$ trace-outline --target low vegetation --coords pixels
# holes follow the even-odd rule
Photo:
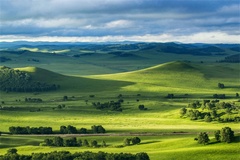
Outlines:
[[[229,143],[234,142],[234,131],[232,131],[230,127],[225,127],[221,129],[221,130],[222,131],[218,130],[214,132],[215,141],[218,142],[222,142]],[[205,132],[200,132],[198,136],[199,137],[194,139],[197,140],[199,144],[203,144],[205,145],[209,143],[210,141],[208,134]]]
[[[207,100],[203,100],[203,101],[201,104],[200,101],[196,101],[192,103],[188,104],[186,108],[185,107],[180,109],[180,113],[181,117],[188,117],[192,120],[199,120],[201,119],[205,121],[206,122],[216,121],[221,122],[239,122],[240,120],[239,112],[240,106],[237,105],[233,102],[226,102],[218,100],[211,100],[213,101]]]
[[[13,148],[11,149],[9,149],[5,155],[0,155],[0,159],[3,160],[41,160],[53,160],[57,159],[66,160],[84,160],[82,159],[89,160],[111,159],[128,160],[149,160],[149,157],[147,153],[141,152],[136,154],[124,153],[112,153],[100,152],[96,153],[87,151],[85,152],[79,152],[71,153],[68,151],[64,151],[44,153],[33,153],[30,155],[20,155],[17,153],[17,149]]]

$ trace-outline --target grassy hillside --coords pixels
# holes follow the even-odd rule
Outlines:
[[[119,80],[123,80],[136,83],[130,86],[124,87],[123,91],[155,92],[166,93],[166,92],[183,93],[217,93],[228,93],[232,94],[240,90],[240,83],[239,79],[240,75],[240,69],[217,65],[210,65],[200,64],[185,62],[176,61],[174,62],[170,62],[145,69],[137,71],[118,74],[105,75],[101,76],[92,76],[95,78],[110,79]],[[227,88],[220,90],[217,85],[219,82],[224,83]]]
[[[36,67],[14,68],[17,70],[27,73],[31,76],[33,81],[37,81],[43,83],[47,83],[60,85],[60,92],[97,92],[102,91],[127,92],[145,92],[158,93],[164,95],[168,93],[185,94],[193,93],[198,94],[228,94],[232,96],[240,89],[240,69],[236,67],[234,68],[226,66],[201,64],[197,63],[174,61],[141,70],[116,74],[93,76],[79,77],[67,76]],[[226,86],[223,90],[218,88],[218,83],[222,83]]]
[[[106,91],[112,90],[117,90],[121,87],[129,85],[134,83],[128,82],[108,80],[98,80],[87,78],[81,77],[67,76],[52,72],[48,70],[35,67],[26,67],[24,68],[16,68],[16,70],[19,70],[30,74],[33,78],[33,80],[43,82],[49,82],[57,84],[61,85],[60,86],[60,92],[72,91],[83,92],[98,92],[103,90]]]
[[[33,152],[48,152],[53,151],[70,150],[71,153],[78,152],[90,151],[95,152],[101,151],[105,152],[120,153],[120,152],[135,153],[142,151],[147,152],[149,155],[151,160],[159,160],[159,158],[165,160],[173,159],[176,160],[182,160],[190,158],[194,160],[207,160],[205,159],[214,160],[223,159],[227,160],[231,160],[238,159],[238,155],[239,147],[238,143],[222,144],[224,143],[215,143],[214,137],[210,137],[213,144],[205,145],[200,145],[196,143],[191,136],[173,136],[140,136],[142,143],[138,145],[132,146],[120,147],[116,147],[123,144],[124,137],[101,137],[97,136],[93,137],[79,137],[79,139],[96,140],[100,142],[104,139],[109,146],[105,148],[79,147],[48,147],[36,146],[46,137],[21,137],[17,136],[7,137],[1,139],[4,144],[15,147],[19,145],[25,144],[26,146],[17,148],[19,154],[30,154]],[[0,149],[0,152],[6,153],[7,149]],[[12,139],[16,140],[13,143]]]
[[[132,153],[143,152],[147,152],[152,160],[165,159],[187,159],[191,156],[193,160],[218,159],[237,159],[239,155],[239,122],[229,122],[221,123],[217,121],[207,122],[203,120],[192,120],[180,117],[180,108],[185,107],[190,103],[199,100],[201,103],[203,99],[213,99],[212,94],[226,94],[227,99],[221,100],[239,106],[240,102],[235,95],[239,90],[239,73],[240,68],[236,65],[220,64],[212,64],[174,61],[137,71],[97,76],[67,76],[36,67],[14,68],[30,75],[34,80],[49,83],[55,83],[61,86],[59,90],[55,91],[39,93],[14,93],[16,92],[5,93],[1,92],[0,101],[5,102],[1,104],[0,117],[1,126],[0,131],[7,132],[10,126],[28,126],[33,127],[48,126],[52,127],[54,131],[57,131],[61,125],[71,125],[75,126],[79,129],[82,127],[89,129],[93,125],[103,125],[108,134],[113,134],[113,136],[86,136],[78,138],[91,140],[95,139],[99,141],[105,140],[109,146],[105,148],[71,147],[47,147],[38,145],[46,137],[34,136],[26,136],[4,135],[0,136],[0,154],[4,154],[9,148],[16,147],[20,154],[30,154],[33,152],[47,152],[57,150],[68,150],[72,152],[79,151],[91,151],[96,152],[100,151],[109,152],[128,152]],[[228,144],[222,143],[215,143],[213,132],[226,126],[230,126],[237,136],[236,142]],[[92,102],[100,102],[119,101],[118,94],[122,94],[123,103],[122,104],[123,111],[119,112],[107,110],[99,110],[92,106]],[[140,134],[149,133],[155,136],[145,135],[139,136],[143,142],[137,146],[118,147],[123,144],[123,139],[133,134]],[[210,144],[205,146],[197,144],[197,142],[193,140],[199,132],[208,132],[211,139]],[[25,97],[30,98],[41,98],[43,102],[24,102]],[[172,99],[165,98],[168,93],[174,94],[177,97]],[[144,104],[148,110],[138,110],[138,106]],[[219,82],[224,83],[225,87],[224,89],[217,88]],[[68,96],[69,100],[63,100],[63,96]],[[232,114],[226,114],[226,118],[232,117]],[[127,134],[129,135],[118,136],[114,134]],[[64,108],[57,107],[64,104]],[[187,133],[185,134],[175,134],[177,133]],[[91,98],[89,95],[95,95]],[[239,116],[239,112],[235,114]]]
[[[0,58],[3,64],[2,65],[8,66],[13,68],[17,67],[32,66],[51,70],[59,73],[71,75],[90,75],[115,73],[138,70],[159,64],[178,60],[196,62],[200,63],[202,61],[207,64],[212,63],[216,63],[216,61],[220,61],[229,56],[239,54],[239,45],[234,45],[187,44],[165,43],[132,43],[112,44],[50,44],[38,43],[25,45],[21,44],[14,44],[4,47],[5,44],[0,45]],[[230,48],[236,48],[233,50]]]

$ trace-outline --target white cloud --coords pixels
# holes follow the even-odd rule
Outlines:
[[[235,4],[221,7],[219,10],[219,12],[226,13],[237,13],[238,12],[239,13],[240,6],[239,2],[238,4]]]
[[[1,35],[0,38],[0,42],[25,41],[31,41],[35,42],[39,41],[50,42],[115,42],[128,41],[149,42],[169,42],[178,41],[184,43],[240,43],[240,35],[231,35],[218,31],[220,32],[202,32],[184,36],[178,36],[170,34],[166,34],[152,35],[148,34],[140,36],[104,36],[98,37],[100,36],[92,37],[88,36],[82,37],[67,37],[51,36],[53,37],[45,36],[36,37],[22,36],[7,35],[5,36]]]
[[[240,43],[240,35],[230,35],[223,32],[217,31],[213,32],[206,32],[196,33],[189,36],[181,36],[179,40],[179,41],[184,42],[190,43],[194,42],[209,43]]]
[[[62,27],[67,28],[78,27],[84,25],[86,21],[87,20],[79,19],[74,19],[66,18],[63,18],[59,19],[49,19],[51,20],[42,19],[35,21],[36,26],[46,28]]]
[[[105,27],[108,28],[128,28],[133,26],[133,23],[131,21],[127,20],[115,20],[117,21],[112,21],[108,23],[105,24]]]

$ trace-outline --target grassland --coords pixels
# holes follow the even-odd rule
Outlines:
[[[227,144],[221,143],[215,143],[215,140],[210,136],[212,142],[208,145],[200,145],[193,141],[192,135],[187,135],[181,136],[177,135],[166,135],[164,136],[138,136],[142,139],[141,144],[133,146],[120,147],[125,136],[98,137],[78,137],[78,139],[96,140],[100,143],[102,140],[106,141],[108,146],[104,148],[78,147],[46,147],[36,146],[46,137],[24,137],[14,136],[1,138],[1,141],[7,145],[4,147],[17,147],[19,154],[30,154],[33,152],[37,153],[40,152],[44,152],[68,150],[72,152],[72,153],[82,151],[89,151],[96,152],[100,151],[116,153],[124,152],[127,153],[138,153],[139,151],[143,151],[148,153],[151,159],[162,159],[166,160],[171,159],[188,159],[190,156],[192,160],[207,159],[216,160],[222,158],[229,160],[233,160],[238,159],[239,155],[238,153],[239,149],[239,142]],[[7,148],[3,148],[5,149],[0,149],[1,152],[6,152]]]
[[[61,125],[72,125],[77,127],[78,129],[82,127],[89,129],[93,125],[102,125],[110,136],[91,136],[77,137],[83,139],[95,139],[99,141],[105,140],[109,146],[105,148],[91,148],[83,147],[79,148],[69,147],[50,147],[38,146],[46,136],[34,136],[4,135],[0,136],[0,154],[4,154],[8,149],[13,147],[17,148],[20,154],[30,154],[33,152],[47,152],[57,150],[68,150],[72,152],[89,150],[95,152],[101,151],[110,152],[128,152],[132,153],[143,152],[147,152],[152,160],[164,159],[194,159],[238,159],[240,150],[239,143],[239,122],[226,123],[212,122],[208,123],[201,120],[196,121],[192,121],[187,118],[181,118],[179,114],[180,108],[188,106],[187,104],[196,100],[211,99],[213,94],[226,94],[227,98],[220,101],[233,102],[239,106],[240,104],[239,99],[235,96],[240,88],[240,69],[239,64],[223,64],[208,62],[204,63],[175,61],[136,71],[114,74],[109,74],[90,76],[84,76],[76,75],[77,71],[71,71],[67,76],[36,67],[15,68],[31,74],[34,79],[43,82],[49,82],[58,84],[62,87],[57,91],[33,93],[10,93],[1,92],[0,101],[4,101],[3,107],[11,107],[11,110],[0,110],[0,120],[1,124],[0,131],[4,133],[7,132],[10,126],[29,126],[33,127],[46,126],[53,127],[53,131],[57,131]],[[215,143],[213,136],[213,132],[226,126],[231,127],[237,137],[236,142],[228,144],[220,143]],[[123,112],[117,112],[106,110],[98,110],[92,106],[92,102],[105,102],[118,99],[119,94],[123,94],[124,103],[122,104]],[[131,137],[131,134],[138,134],[142,141],[142,143],[136,146],[118,147],[123,144],[124,137]],[[211,139],[210,144],[205,146],[197,144],[193,139],[202,131],[208,132]],[[40,98],[44,101],[40,103],[28,102],[23,101],[25,98]],[[137,108],[139,104],[143,104],[149,109],[143,112]],[[131,61],[120,62],[112,61],[108,63],[116,63],[114,67]],[[220,90],[217,85],[219,82],[224,83],[226,87]],[[174,94],[177,98],[169,99],[165,96],[170,93]],[[57,106],[65,103],[66,108],[58,109]],[[63,96],[69,96],[69,101],[63,101]],[[143,59],[137,63],[142,68]],[[54,66],[50,65],[54,72],[58,66]],[[156,56],[152,53],[148,53],[153,57]],[[55,55],[44,54],[50,57]],[[132,69],[138,65],[134,64]],[[96,95],[90,98],[89,95]],[[61,61],[65,61],[60,56]],[[89,70],[95,69],[90,67]],[[67,69],[63,72],[67,73]],[[96,64],[93,65],[98,68]],[[76,76],[69,76],[71,74]]]

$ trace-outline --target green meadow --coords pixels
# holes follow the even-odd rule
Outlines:
[[[128,146],[122,147],[122,141],[126,136],[106,136],[88,137],[90,136],[82,137],[78,137],[78,139],[96,140],[100,142],[103,140],[106,141],[108,146],[103,148],[81,147],[46,147],[36,146],[43,141],[44,137],[36,137],[6,136],[1,138],[2,142],[7,144],[4,149],[0,150],[1,152],[5,153],[8,147],[16,147],[19,153],[24,154],[30,154],[33,152],[37,153],[40,152],[60,151],[67,150],[71,151],[72,153],[82,151],[80,152],[87,151],[97,152],[99,151],[117,153],[123,152],[126,153],[137,153],[141,151],[148,153],[151,159],[162,159],[166,160],[171,159],[187,159],[190,157],[195,160],[202,159],[217,159],[221,158],[228,159],[238,159],[239,155],[239,142],[227,144],[223,143],[213,143],[216,141],[210,136],[212,143],[205,145],[199,145],[193,140],[192,135],[182,135],[178,136],[174,135],[163,135],[161,136],[139,136],[141,140],[141,144],[132,146]],[[127,136],[128,138],[132,136]]]
[[[222,57],[211,57],[202,64],[199,60],[205,60],[206,56],[193,59],[192,55],[176,56],[180,61],[171,61],[171,55],[165,56],[165,59],[157,60],[154,51],[150,50],[148,55],[152,60],[142,59],[133,64],[133,60],[114,59],[98,49],[100,56],[76,59],[65,57],[66,62],[60,54],[69,54],[69,50],[63,49],[21,48],[33,52],[44,52],[44,58],[38,58],[45,63],[36,64],[28,62],[30,67],[23,67],[25,59],[19,55],[18,63],[10,62],[3,64],[27,73],[32,76],[32,80],[41,82],[59,84],[60,88],[55,91],[22,93],[0,91],[1,108],[0,113],[0,130],[2,134],[0,138],[0,155],[5,154],[9,148],[16,148],[19,154],[30,154],[34,152],[45,152],[66,150],[72,152],[90,151],[95,152],[102,151],[116,153],[124,152],[131,153],[146,152],[152,160],[164,159],[169,160],[183,160],[187,159],[196,160],[215,160],[219,159],[234,160],[239,158],[240,146],[240,133],[239,122],[220,122],[216,121],[208,122],[201,120],[191,120],[187,117],[180,117],[180,109],[196,101],[201,102],[205,99],[214,100],[213,94],[225,94],[226,98],[219,101],[232,103],[239,108],[240,102],[236,95],[240,90],[240,70],[239,63],[215,63],[214,61]],[[53,137],[53,135],[9,135],[9,126],[52,127],[54,132],[58,132],[61,125],[72,125],[79,129],[83,127],[89,129],[94,125],[102,125],[107,131],[105,135],[74,135],[79,139],[96,140],[100,143],[105,140],[108,147],[51,147],[38,145],[46,138]],[[231,143],[217,143],[214,137],[214,131],[219,130],[228,125],[235,133],[235,141]],[[106,109],[98,110],[91,103],[117,101],[123,99],[122,112]],[[210,139],[210,143],[206,145],[198,144],[194,139],[201,132],[208,132]],[[141,139],[141,143],[137,145],[123,146],[124,138],[137,136]],[[222,118],[240,117],[239,111],[227,114]],[[41,98],[43,102],[26,102],[24,98]],[[148,110],[139,110],[138,105],[144,105]],[[81,49],[81,54],[90,53],[87,49]],[[220,89],[217,83],[223,83],[226,88]],[[174,94],[174,98],[166,98],[168,94]],[[121,70],[117,70],[118,66],[126,65]],[[64,109],[57,106],[65,104]],[[53,66],[53,57],[57,58]],[[49,51],[57,53],[57,57],[53,54]],[[143,58],[146,54],[140,52]],[[189,58],[193,61],[183,61]],[[161,56],[168,55],[162,52]],[[101,63],[96,61],[100,58]],[[61,135],[67,137],[72,135]],[[101,59],[102,55],[106,58]],[[68,99],[64,100],[65,95]],[[102,65],[106,62],[106,66]]]

